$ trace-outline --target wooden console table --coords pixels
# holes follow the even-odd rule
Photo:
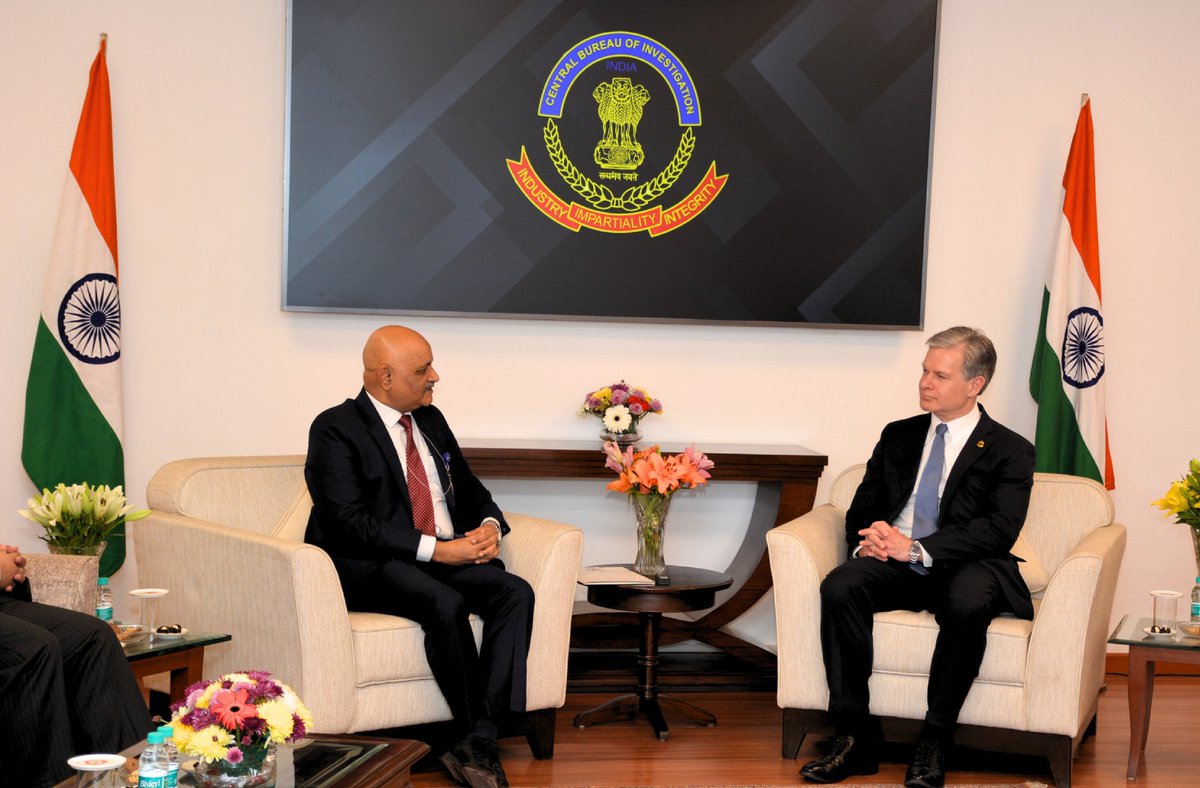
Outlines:
[[[725,664],[712,671],[711,664],[686,674],[689,684],[747,686],[747,674],[757,674],[760,679],[749,683],[774,685],[775,655],[721,629],[741,616],[769,592],[772,584],[765,540],[766,531],[806,513],[813,507],[818,480],[829,458],[798,445],[705,444],[702,448],[715,464],[712,482],[737,481],[757,483],[756,496],[744,540],[724,572],[734,579],[729,589],[717,593],[715,607],[686,618],[662,618],[660,640],[663,645],[695,640],[715,648],[747,668],[742,672]],[[476,475],[485,478],[524,479],[614,479],[614,473],[605,467],[601,443],[597,441],[463,440],[463,452]],[[582,612],[573,617],[571,646],[576,649],[636,649],[641,632],[636,615],[614,612]],[[592,689],[615,686],[621,682],[620,670],[608,676],[603,668],[582,671],[572,668],[572,689]],[[663,452],[676,453],[686,445],[663,442]]]

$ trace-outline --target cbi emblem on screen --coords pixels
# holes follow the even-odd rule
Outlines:
[[[677,183],[688,184],[685,178],[695,150],[696,130],[702,125],[698,92],[685,66],[671,51],[654,39],[632,32],[612,31],[591,36],[565,52],[547,76],[540,98],[538,115],[547,119],[542,133],[549,162],[578,199],[563,200],[535,170],[524,145],[519,159],[505,162],[517,186],[537,209],[560,225],[577,232],[584,227],[607,233],[647,232],[652,237],[674,231],[699,215],[718,197],[729,176],[717,174],[715,160],[686,196],[667,207],[658,200]],[[665,83],[682,133],[673,155],[663,169],[652,176],[642,171],[648,155],[636,136],[645,111],[668,111],[668,106],[655,107],[655,95],[662,96],[660,77]],[[558,126],[570,97],[572,118],[585,110],[597,120],[592,160],[584,164],[591,174],[572,161],[564,148]],[[590,95],[570,91],[577,78],[594,65],[621,74],[598,84]],[[632,61],[648,65],[647,80]]]

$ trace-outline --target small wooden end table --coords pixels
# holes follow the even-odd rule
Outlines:
[[[127,644],[124,648],[125,654],[135,678],[142,689],[146,677],[163,673],[170,673],[170,697],[171,701],[180,700],[185,696],[187,687],[203,679],[203,653],[206,646],[231,641],[230,634],[189,632],[178,638],[145,640]]]
[[[660,621],[664,612],[689,612],[707,609],[715,605],[715,593],[732,585],[732,577],[725,573],[699,568],[680,566],[667,566],[670,585],[647,585],[599,584],[587,585],[589,602],[601,607],[638,613],[640,628],[638,660],[638,688],[636,693],[619,696],[575,717],[574,726],[585,727],[624,717],[629,719],[639,713],[647,717],[659,741],[668,741],[669,730],[663,715],[664,710],[679,714],[691,720],[710,727],[717,725],[716,717],[705,709],[669,696],[659,694],[657,671]]]
[[[1125,615],[1109,638],[1109,643],[1129,646],[1128,704],[1130,717],[1130,743],[1126,779],[1135,781],[1148,733],[1153,695],[1156,661],[1161,660],[1167,662],[1200,665],[1200,638],[1150,636],[1144,631],[1152,625],[1151,618],[1138,618]]]

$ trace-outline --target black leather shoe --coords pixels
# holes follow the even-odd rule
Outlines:
[[[945,780],[945,762],[942,749],[938,742],[931,740],[926,740],[919,743],[911,763],[906,772],[904,784],[907,788],[942,788]]]
[[[499,758],[497,743],[493,740],[473,738],[469,740],[474,742],[474,748],[478,751],[482,761],[496,778],[499,788],[509,788],[509,783]]]
[[[501,788],[502,784],[492,769],[488,753],[489,747],[493,756],[495,755],[495,743],[483,739],[468,737],[452,749],[439,756],[440,761],[455,781],[468,788]],[[507,785],[506,779],[503,785]]]
[[[805,764],[800,771],[801,776],[808,781],[823,783],[835,783],[856,775],[869,775],[878,773],[878,755],[875,744],[853,736],[844,735],[836,738],[830,751],[822,758]]]

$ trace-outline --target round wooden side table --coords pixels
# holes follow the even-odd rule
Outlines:
[[[659,624],[663,613],[705,610],[715,605],[715,593],[732,585],[732,576],[721,572],[698,568],[669,565],[666,570],[670,584],[656,585],[588,584],[588,602],[606,608],[637,613],[640,625],[637,692],[616,697],[592,709],[579,713],[573,721],[578,728],[622,718],[631,718],[640,713],[646,716],[658,740],[665,741],[669,738],[669,730],[663,714],[665,710],[710,727],[717,725],[716,717],[705,709],[669,696],[659,694],[657,671],[659,660]],[[620,565],[632,569],[631,564]]]

